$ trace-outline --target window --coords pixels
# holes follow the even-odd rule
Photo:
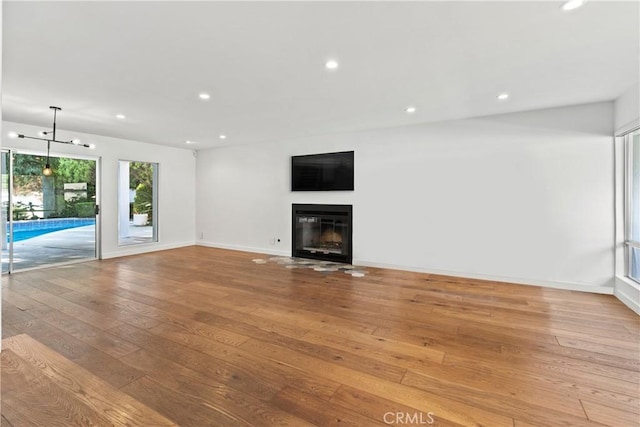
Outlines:
[[[158,164],[154,163],[127,161],[119,161],[119,167],[118,202],[119,245],[127,245],[158,242],[157,228],[158,219],[157,210],[157,186]]]
[[[626,168],[626,180],[627,184],[626,193],[626,225],[625,229],[627,254],[627,276],[640,283],[640,129],[625,135],[624,137]]]

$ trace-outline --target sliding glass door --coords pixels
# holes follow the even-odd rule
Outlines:
[[[11,157],[8,150],[2,150],[0,159],[1,179],[2,179],[1,200],[0,228],[2,239],[2,273],[6,273],[10,271],[11,252],[10,247],[11,239],[9,238],[11,234],[10,229],[11,224],[9,220],[10,216],[11,196],[11,192],[10,190],[12,183],[10,171],[11,170],[10,161]]]
[[[2,153],[2,223],[4,235],[2,257],[2,272],[9,272],[83,260],[97,258],[97,193],[96,188],[97,160],[60,157],[52,157],[50,161],[53,172],[53,176],[43,176],[42,171],[44,160],[43,156],[10,151]]]
[[[626,236],[627,258],[627,276],[640,283],[640,129],[634,132],[624,135],[625,145],[627,184],[626,204]]]

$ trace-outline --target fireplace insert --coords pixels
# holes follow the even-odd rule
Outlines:
[[[292,204],[292,256],[347,263],[352,264],[352,205]]]

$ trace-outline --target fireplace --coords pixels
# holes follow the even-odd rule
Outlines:
[[[292,256],[340,262],[352,264],[352,205],[292,204]]]

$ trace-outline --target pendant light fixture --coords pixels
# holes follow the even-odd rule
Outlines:
[[[50,145],[51,141],[47,141],[47,155],[45,167],[43,168],[42,173],[45,176],[50,176],[53,174],[53,170],[51,169],[50,162]]]
[[[18,138],[31,139],[45,141],[47,142],[47,154],[45,166],[42,171],[43,176],[50,176],[54,173],[50,165],[50,148],[51,142],[59,143],[64,144],[69,144],[79,146],[87,148],[93,148],[93,146],[88,144],[83,144],[76,140],[65,141],[57,140],[56,137],[56,122],[57,112],[61,111],[61,107],[52,106],[48,107],[53,111],[54,115],[53,122],[53,127],[52,131],[46,131],[42,132],[43,137],[33,137],[22,134],[17,135]],[[47,137],[51,134],[51,138]]]

